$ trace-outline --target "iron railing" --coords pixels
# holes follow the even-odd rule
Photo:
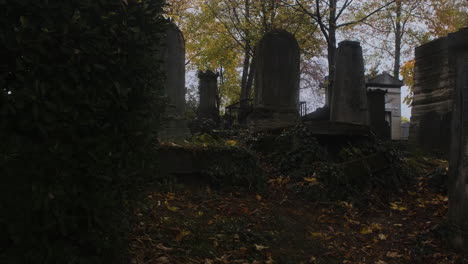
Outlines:
[[[300,111],[300,115],[301,117],[307,115],[307,102],[305,101],[300,101],[299,103],[300,109],[299,107]]]
[[[225,114],[227,117],[227,123],[228,127],[232,127],[235,124],[244,124],[245,122],[246,117],[252,112],[253,106],[253,100],[251,99],[245,99],[238,102],[234,103],[230,105],[225,108]]]

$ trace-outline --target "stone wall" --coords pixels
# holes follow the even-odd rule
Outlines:
[[[409,141],[411,145],[426,151],[436,151],[447,155],[450,143],[450,126],[452,113],[454,82],[453,74],[450,73],[449,64],[449,51],[447,38],[441,38],[416,48],[415,53],[414,97],[412,106],[412,110]]]

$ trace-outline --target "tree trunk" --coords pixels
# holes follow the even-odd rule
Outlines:
[[[255,71],[255,58],[252,58],[249,71],[248,77],[246,85],[247,100],[248,98],[249,100],[252,93],[252,89],[254,77]]]
[[[249,94],[248,93],[247,88],[248,90],[247,83],[248,83],[249,67],[251,63],[250,56],[250,51],[247,49],[251,48],[247,46],[249,46],[247,43],[244,53],[244,58],[242,74],[241,83],[241,92],[240,99],[241,101],[247,99]]]
[[[225,81],[224,78],[224,70],[223,66],[220,66],[219,71],[220,82],[218,86],[217,86],[218,88],[216,92],[216,104],[217,112],[220,113],[221,101],[221,87],[223,87]]]
[[[337,27],[336,22],[336,8],[337,0],[330,0],[330,4],[329,23],[328,37],[327,46],[327,50],[328,68],[329,72],[328,79],[326,104],[330,106],[333,93],[333,86],[335,71],[336,44],[336,31]]]
[[[395,78],[399,78],[400,65],[401,53],[402,30],[401,23],[401,15],[402,9],[401,4],[401,0],[397,0],[396,3],[396,8],[395,29],[395,39],[394,62],[393,75]]]
[[[247,85],[249,72],[249,67],[251,63],[251,50],[250,37],[250,33],[248,29],[246,29],[245,32],[245,39],[246,39],[244,51],[244,58],[242,75],[241,82],[241,92],[240,99],[241,101],[247,99],[248,99],[249,94]],[[246,20],[249,20],[250,14],[250,0],[245,0],[245,14]]]

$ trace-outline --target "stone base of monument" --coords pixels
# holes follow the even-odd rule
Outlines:
[[[260,188],[265,188],[266,179],[258,163],[255,155],[245,149],[236,147],[213,146],[207,147],[169,145],[161,145],[158,150],[158,165],[159,172],[157,176],[175,179],[180,183],[198,187],[209,185],[214,187],[229,188],[235,187]]]
[[[168,117],[163,120],[160,130],[158,134],[158,139],[163,142],[167,141],[176,142],[181,142],[186,139],[188,139],[191,135],[190,131],[187,126],[187,122],[185,118],[177,117]]]
[[[247,123],[249,127],[253,130],[261,131],[266,130],[273,130],[290,127],[295,125],[300,122],[300,118],[298,113],[296,109],[290,110],[273,110],[265,108],[255,108],[251,114],[247,118]]]
[[[310,131],[314,135],[323,135],[346,136],[371,136],[372,134],[370,126],[362,124],[355,123],[351,123],[332,121],[304,121],[303,123]]]

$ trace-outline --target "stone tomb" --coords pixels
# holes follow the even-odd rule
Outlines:
[[[351,41],[341,41],[339,45],[336,56],[335,65],[336,70],[335,73],[334,83],[331,101],[331,105],[330,120],[348,123],[366,124],[368,123],[367,100],[364,73],[364,64],[363,60],[362,49],[359,42]]]
[[[248,118],[248,123],[251,128],[259,130],[281,128],[293,125],[298,121],[299,115],[298,105],[299,101],[300,59],[300,53],[299,46],[294,36],[290,33],[284,30],[274,30],[264,35],[258,44],[255,51],[255,83],[254,90],[255,96],[254,100],[253,111]]]
[[[203,119],[211,119],[216,122],[220,121],[219,120],[219,114],[217,106],[218,89],[217,80],[219,74],[209,70],[205,71],[198,71],[199,85],[199,99],[200,97],[198,112],[198,118]]]
[[[401,140],[401,87],[403,86],[403,82],[386,72],[384,72],[376,76],[367,80],[366,84],[368,91],[371,90],[380,89],[386,91],[385,98],[385,120],[390,124],[391,138],[393,140]],[[370,108],[368,113],[372,112]],[[369,109],[370,107],[370,101],[369,104]]]
[[[448,219],[451,229],[452,241],[455,247],[468,254],[468,27],[461,30],[448,36],[449,58],[450,71],[453,79],[453,91],[454,95],[453,100],[451,131],[450,160],[449,201]]]
[[[161,129],[158,136],[161,141],[179,141],[191,136],[184,117],[185,105],[185,44],[182,32],[173,23],[166,29],[166,37],[163,44],[163,51],[164,71],[166,75],[165,90],[165,94],[168,100],[166,111],[164,115]]]

